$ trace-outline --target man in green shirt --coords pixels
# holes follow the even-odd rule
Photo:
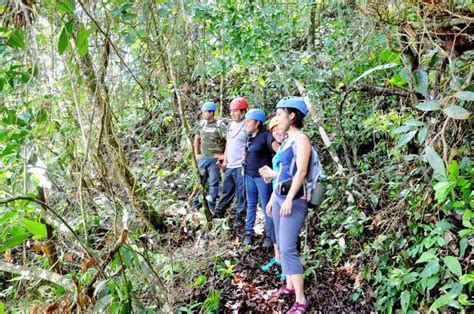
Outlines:
[[[215,206],[218,195],[220,179],[220,170],[218,164],[219,161],[224,159],[224,155],[226,135],[226,126],[222,119],[216,119],[214,115],[216,108],[216,104],[212,102],[206,102],[201,106],[202,116],[202,120],[199,125],[199,130],[195,136],[194,141],[194,152],[198,161],[198,165],[202,178],[201,184],[205,185],[209,180],[209,195],[207,198],[210,209],[213,210]],[[192,205],[195,208],[200,207],[199,194],[194,199]]]

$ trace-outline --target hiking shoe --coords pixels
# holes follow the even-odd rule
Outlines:
[[[232,226],[234,227],[232,228],[239,228],[243,226],[244,224],[241,218],[240,217],[236,217],[233,222]]]
[[[272,298],[280,298],[285,295],[294,295],[296,290],[288,288],[285,286],[286,287],[281,287],[281,288],[275,291],[271,294]]]
[[[298,314],[305,313],[309,305],[308,303],[301,303],[295,302],[291,309],[286,313],[291,314]]]
[[[276,265],[277,266],[281,266],[281,262],[277,260],[274,258],[272,258],[269,262],[261,267],[261,270],[264,271],[268,271],[271,267]]]
[[[224,218],[225,215],[221,212],[217,211],[214,211],[212,218],[215,219],[220,219]]]
[[[266,237],[263,243],[263,247],[265,248],[269,248],[273,246],[273,243],[271,239],[272,238]]]
[[[253,236],[251,235],[245,235],[244,240],[244,245],[251,245],[253,241]]]

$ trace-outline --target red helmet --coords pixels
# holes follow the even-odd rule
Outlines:
[[[248,103],[246,99],[242,97],[237,97],[232,100],[230,104],[230,109],[233,110],[244,109],[248,109],[249,107]]]

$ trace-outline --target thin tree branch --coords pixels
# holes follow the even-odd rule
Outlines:
[[[57,273],[42,269],[36,269],[34,268],[11,264],[11,263],[0,260],[0,271],[8,272],[17,274],[22,276],[26,279],[30,280],[36,278],[42,279],[56,284],[62,286],[66,288],[72,292],[76,290],[72,281],[62,276]]]

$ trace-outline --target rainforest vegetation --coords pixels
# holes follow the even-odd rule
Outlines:
[[[191,200],[201,188],[192,146],[193,137],[200,120],[202,103],[210,100],[217,104],[216,117],[229,118],[229,102],[237,96],[244,96],[252,108],[262,108],[269,115],[282,96],[303,96],[310,111],[304,129],[318,150],[327,178],[325,199],[320,206],[309,211],[300,237],[306,292],[311,311],[404,313],[469,312],[474,310],[474,192],[472,111],[474,98],[474,6],[470,0],[174,0],[2,0],[0,10],[0,313],[110,312],[121,313],[267,312],[288,310],[292,303],[272,299],[268,292],[282,284],[278,271],[263,272],[260,268],[273,254],[258,243],[250,247],[242,244],[242,234],[225,219],[212,219],[210,209],[192,210]]]

